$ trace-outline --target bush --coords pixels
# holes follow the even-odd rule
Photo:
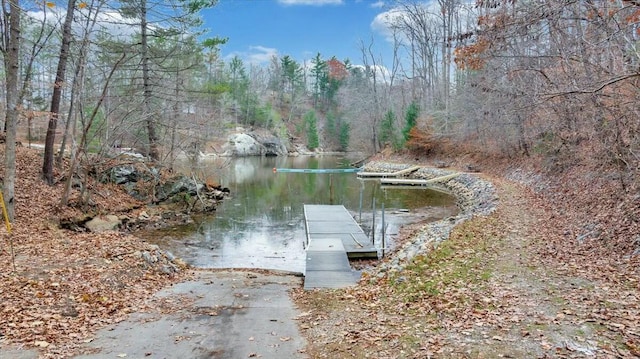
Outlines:
[[[408,140],[406,144],[407,149],[417,154],[425,155],[429,155],[440,150],[444,146],[444,141],[435,137],[432,130],[427,130],[421,129],[416,126],[409,131]]]

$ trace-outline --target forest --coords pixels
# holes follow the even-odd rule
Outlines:
[[[222,37],[205,38],[199,11],[216,5],[216,0],[176,0],[169,2],[152,0],[31,2],[17,1],[4,2],[1,21],[3,66],[2,106],[6,144],[3,191],[12,218],[15,176],[15,143],[44,143],[43,179],[52,185],[54,168],[65,157],[71,158],[71,174],[79,175],[85,163],[108,157],[121,148],[131,148],[168,167],[182,154],[214,153],[229,132],[239,127],[266,129],[286,142],[303,142],[310,150],[378,152],[387,147],[399,152],[421,155],[473,156],[477,159],[504,159],[537,164],[540,170],[557,174],[579,169],[612,192],[631,210],[637,203],[640,144],[638,92],[640,68],[640,4],[636,1],[484,1],[438,0],[429,2],[402,0],[391,3],[385,20],[394,49],[391,63],[384,63],[373,40],[360,40],[360,59],[341,59],[318,53],[309,60],[299,61],[288,55],[273,57],[267,67],[246,63],[240,58],[222,59],[220,49],[229,39]]]

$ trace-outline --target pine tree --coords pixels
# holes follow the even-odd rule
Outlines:
[[[380,124],[380,132],[379,136],[380,144],[384,146],[387,142],[388,143],[396,147],[397,141],[396,135],[394,129],[395,129],[396,117],[395,113],[391,110],[388,110]]]
[[[415,127],[417,123],[417,119],[420,111],[418,105],[413,101],[407,109],[405,116],[405,125],[402,132],[403,147],[409,139],[411,130]]]
[[[350,128],[349,124],[344,121],[340,123],[339,130],[339,137],[338,135],[340,147],[341,152],[342,151],[346,151],[348,148],[349,143],[350,139]]]
[[[306,125],[307,131],[307,145],[309,149],[313,150],[319,147],[319,140],[317,128],[317,120],[315,111],[311,110],[312,111],[307,112],[304,117],[304,121]]]

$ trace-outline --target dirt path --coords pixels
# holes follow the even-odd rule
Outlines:
[[[546,226],[552,225],[550,212],[536,202],[535,197],[516,184],[499,180],[496,185],[500,199],[498,210],[488,217],[477,217],[457,227],[449,238],[426,256],[419,256],[402,272],[380,278],[373,276],[356,288],[344,291],[297,293],[296,301],[305,313],[302,325],[306,338],[315,338],[310,342],[309,353],[313,358],[588,358],[633,358],[639,356],[640,326],[637,308],[638,288],[628,283],[612,283],[583,272],[546,252]]]

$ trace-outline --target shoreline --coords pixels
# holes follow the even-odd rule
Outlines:
[[[456,226],[476,216],[487,216],[495,211],[499,199],[493,184],[481,178],[477,174],[463,173],[458,176],[439,183],[436,188],[445,190],[453,195],[456,199],[456,205],[460,210],[456,215],[434,222],[428,223],[421,227],[418,233],[412,236],[388,254],[388,259],[368,271],[374,277],[380,278],[392,273],[396,273],[402,271],[409,261],[417,255],[425,253],[433,246],[448,238],[452,229]],[[409,168],[413,165],[384,161],[370,161],[364,165],[364,170],[368,172],[384,172],[391,173]],[[457,171],[430,167],[422,167],[408,177],[412,179],[431,179],[457,173]]]

